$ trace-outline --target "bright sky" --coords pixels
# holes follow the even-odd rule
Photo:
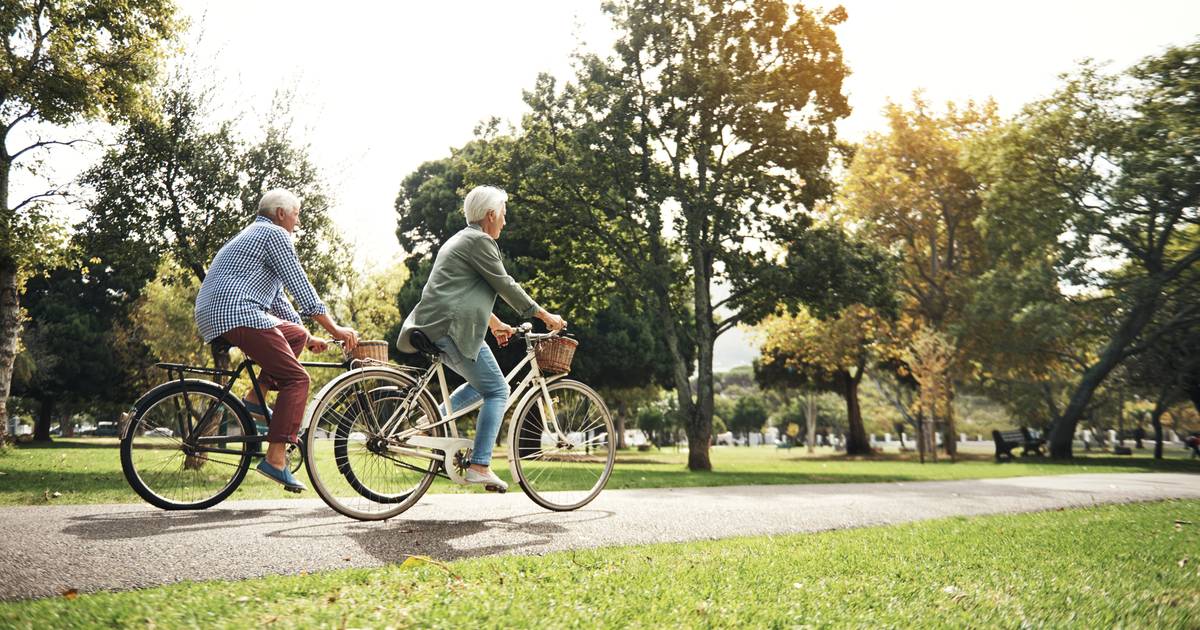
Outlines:
[[[570,75],[570,55],[582,40],[589,51],[609,51],[613,35],[597,0],[550,0],[434,2],[223,1],[179,0],[182,10],[203,33],[196,54],[215,70],[230,108],[253,114],[267,109],[276,88],[299,87],[294,112],[335,197],[334,219],[360,249],[360,260],[384,260],[398,253],[393,204],[402,178],[422,162],[447,155],[449,148],[468,142],[477,123],[493,115],[516,123],[524,110],[520,96],[543,70],[564,78]],[[1087,56],[1113,61],[1120,69],[1171,44],[1187,44],[1200,33],[1200,3],[1193,0],[1013,0],[1004,4],[944,0],[846,0],[849,19],[837,32],[852,74],[846,86],[855,113],[842,126],[842,136],[853,140],[882,127],[880,112],[888,98],[904,102],[915,88],[923,88],[931,101],[996,98],[1005,114],[1054,89],[1057,75]],[[747,362],[752,354],[741,335],[726,336],[716,369]]]

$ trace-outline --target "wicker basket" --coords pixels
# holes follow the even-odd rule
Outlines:
[[[353,351],[349,353],[349,358],[359,360],[369,360],[387,363],[388,359],[388,342],[381,340],[365,340],[359,342]]]
[[[538,365],[543,372],[555,374],[569,372],[574,353],[578,346],[578,342],[574,339],[563,337],[550,337],[537,343],[535,347],[536,358]]]

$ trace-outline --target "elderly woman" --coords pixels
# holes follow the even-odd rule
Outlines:
[[[419,302],[405,319],[396,345],[402,352],[417,352],[410,340],[412,330],[420,330],[442,351],[444,363],[467,381],[450,396],[451,408],[458,409],[482,399],[469,467],[465,476],[468,483],[482,484],[488,490],[506,490],[508,485],[489,469],[493,449],[509,394],[509,388],[492,352],[484,342],[485,324],[502,347],[516,330],[492,314],[496,296],[500,296],[524,318],[536,316],[552,330],[560,330],[566,325],[562,318],[539,307],[505,270],[496,240],[505,226],[507,193],[495,187],[479,186],[470,191],[464,201],[463,210],[467,225],[445,243],[439,251]]]
[[[287,190],[275,189],[264,194],[259,203],[257,219],[221,248],[214,258],[202,283],[195,305],[195,319],[206,344],[221,339],[239,348],[260,366],[264,375],[260,382],[269,390],[278,390],[276,406],[270,416],[267,454],[257,467],[258,472],[296,493],[306,487],[292,475],[287,466],[286,446],[296,441],[309,391],[309,376],[297,358],[305,347],[321,352],[326,348],[326,341],[312,337],[301,324],[301,313],[315,320],[336,339],[351,349],[357,344],[357,333],[334,322],[309,281],[298,259],[291,237],[300,220],[300,200]],[[253,390],[244,401],[252,415],[265,416],[265,402]],[[283,294],[285,288],[300,306],[299,314]]]

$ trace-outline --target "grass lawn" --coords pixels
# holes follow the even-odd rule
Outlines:
[[[947,519],[895,526],[810,534],[565,552],[536,557],[493,557],[442,564],[411,560],[387,567],[228,582],[186,583],[137,591],[0,604],[0,626],[24,628],[117,627],[445,627],[792,627],[825,626],[886,627],[1114,627],[1194,628],[1200,618],[1200,501],[1170,501],[1018,515]]]
[[[686,470],[686,453],[668,449],[646,452],[622,452],[607,487],[611,489],[666,487],[939,480],[1098,472],[1144,472],[1149,471],[1200,472],[1200,461],[1186,459],[1186,451],[1171,448],[1168,458],[1159,462],[1150,458],[1150,450],[1138,451],[1134,458],[1085,453],[1068,463],[1033,457],[999,465],[992,460],[990,447],[981,446],[966,450],[958,463],[919,464],[911,455],[891,453],[868,458],[849,459],[826,448],[809,457],[801,448],[788,450],[771,447],[715,447],[712,451],[713,473],[693,473]],[[0,505],[41,505],[49,503],[120,503],[141,502],[123,479],[116,439],[106,438],[58,439],[49,446],[22,445],[0,454]],[[296,497],[253,472],[229,500]],[[457,492],[460,488],[441,480],[432,487],[431,492]],[[493,466],[502,477],[510,478],[501,450]],[[315,497],[312,491],[298,496]]]

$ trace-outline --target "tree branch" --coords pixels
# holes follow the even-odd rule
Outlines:
[[[45,140],[47,141],[40,140],[32,144],[25,147],[10,155],[10,159],[15,160],[25,153],[40,148],[50,146],[72,146],[76,144],[90,141],[83,139],[76,139],[68,141]]]
[[[63,188],[55,188],[45,192],[32,195],[16,205],[8,211],[14,214],[21,210],[24,207],[31,204],[40,199],[55,197],[60,197],[67,196]]]

